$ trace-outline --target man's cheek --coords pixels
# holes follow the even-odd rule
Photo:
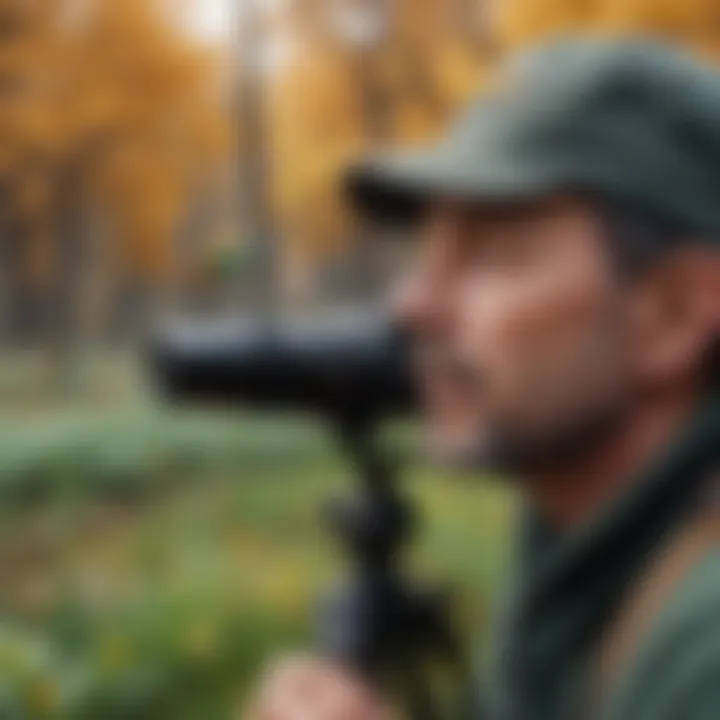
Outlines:
[[[571,317],[559,318],[567,322],[543,323],[527,327],[527,335],[518,332],[514,345],[514,363],[508,366],[504,379],[508,382],[499,389],[504,390],[505,406],[512,409],[515,415],[531,423],[551,422],[586,405],[602,401],[601,395],[612,393],[612,389],[605,380],[612,375],[612,361],[601,341],[609,339],[598,323],[597,318],[586,317],[577,323]]]
[[[525,351],[524,342],[518,335],[511,320],[501,306],[494,307],[489,301],[487,305],[479,306],[476,312],[468,311],[458,343],[459,352],[469,365],[473,367],[476,374],[477,383],[476,392],[473,398],[477,410],[486,409],[491,406],[501,397],[511,390],[515,382],[514,366]]]
[[[516,289],[514,283],[488,280],[484,283],[466,285],[458,295],[456,336],[458,351],[469,362],[476,366],[479,372],[500,367],[522,348],[525,341],[524,331],[539,307],[533,297],[521,288]]]

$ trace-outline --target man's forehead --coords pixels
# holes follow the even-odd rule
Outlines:
[[[532,223],[535,219],[538,223],[550,220],[594,220],[597,216],[592,202],[578,196],[564,195],[556,195],[520,202],[471,202],[466,200],[449,198],[437,199],[428,205],[426,220],[435,221],[441,220],[452,221],[492,222],[496,221]]]
[[[552,272],[554,266],[558,275],[594,266],[603,273],[607,265],[606,237],[607,229],[601,215],[592,204],[580,198],[557,196],[541,201],[519,204],[472,204],[448,201],[429,207],[430,212],[418,233],[418,244],[416,257],[424,263],[456,264],[458,270],[470,253],[478,260],[472,264],[480,272],[486,264],[482,262],[481,253],[493,250],[487,257],[488,264],[503,262],[507,265],[533,256],[533,266],[543,258],[544,272]]]

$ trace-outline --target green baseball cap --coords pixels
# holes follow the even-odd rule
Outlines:
[[[428,200],[446,198],[493,203],[508,203],[532,200],[559,193],[586,193],[620,202],[646,212],[684,231],[713,241],[720,236],[720,73],[685,51],[658,41],[567,38],[510,58],[494,84],[477,99],[443,139],[429,147],[371,157],[350,168],[345,179],[350,201],[363,216],[388,224],[404,225],[417,219]]]

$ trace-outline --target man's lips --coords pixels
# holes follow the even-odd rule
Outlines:
[[[430,389],[434,387],[445,388],[447,391],[476,394],[481,390],[481,374],[474,365],[465,360],[444,352],[432,351],[419,352],[416,358],[415,366],[418,378],[422,386]]]

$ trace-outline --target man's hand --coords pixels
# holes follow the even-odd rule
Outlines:
[[[390,720],[393,716],[388,707],[367,685],[344,669],[325,661],[304,657],[293,657],[281,661],[273,665],[262,680],[258,695],[241,720]]]

